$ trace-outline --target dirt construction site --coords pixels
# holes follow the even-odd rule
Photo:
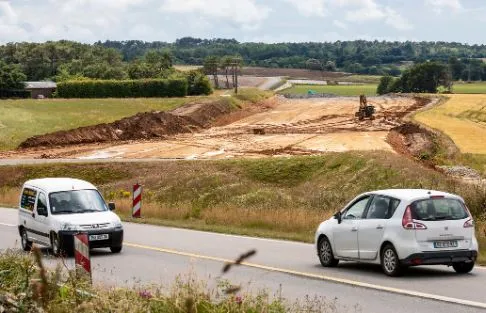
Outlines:
[[[353,150],[377,150],[394,151],[389,139],[390,130],[398,129],[405,124],[404,119],[408,114],[429,104],[431,100],[409,96],[392,95],[368,98],[368,103],[375,107],[374,118],[361,120],[354,116],[359,106],[359,97],[338,97],[306,99],[287,99],[277,95],[258,104],[247,104],[237,109],[233,108],[224,101],[207,103],[194,103],[166,112],[154,112],[142,113],[108,124],[97,125],[32,137],[21,144],[19,149],[1,154],[1,158],[68,158],[91,159],[136,159],[157,158],[180,159],[220,159],[231,158],[319,154],[325,152],[339,152]]]

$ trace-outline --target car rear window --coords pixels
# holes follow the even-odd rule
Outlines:
[[[469,214],[466,209],[462,202],[457,199],[443,198],[433,198],[429,199],[421,200],[415,202],[411,205],[412,211],[412,217],[417,220],[428,221],[453,220],[458,220],[468,218]]]

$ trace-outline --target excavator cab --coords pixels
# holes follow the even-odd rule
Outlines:
[[[366,119],[364,118],[374,119],[375,107],[367,102],[367,99],[365,95],[360,95],[360,103],[358,112],[355,113],[355,116],[360,120]]]

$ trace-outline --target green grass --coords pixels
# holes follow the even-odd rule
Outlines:
[[[286,89],[280,92],[282,94],[307,94],[309,90],[319,93],[326,93],[333,94],[341,96],[359,96],[360,94],[364,94],[368,96],[372,96],[376,95],[377,84],[365,84],[363,85],[341,85],[337,86],[331,85],[324,86],[308,85],[294,85],[292,88]]]
[[[35,100],[31,99],[21,100],[0,100],[0,108],[1,112],[0,119],[0,150],[14,149],[23,141],[29,137],[61,130],[66,130],[84,126],[94,125],[102,123],[107,123],[142,112],[157,110],[170,110],[197,98],[140,98],[138,99],[58,99]]]
[[[475,82],[471,83],[455,82],[453,86],[453,93],[458,94],[486,94],[486,82]]]

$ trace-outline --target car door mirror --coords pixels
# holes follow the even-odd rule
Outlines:
[[[109,202],[108,205],[108,207],[110,211],[114,211],[116,208],[116,206],[114,202]]]
[[[341,212],[337,212],[334,216],[335,219],[337,219],[339,225],[342,221],[342,214]]]
[[[47,208],[43,207],[38,207],[37,209],[37,213],[39,216],[43,216],[47,217],[48,216],[47,212]]]

